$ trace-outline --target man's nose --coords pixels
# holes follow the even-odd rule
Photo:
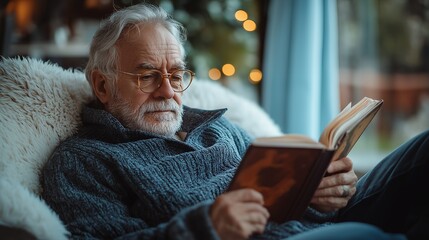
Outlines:
[[[169,99],[173,98],[173,97],[175,93],[170,83],[169,78],[169,74],[168,76],[167,74],[162,76],[162,81],[161,79],[160,87],[153,92],[153,96],[159,98]]]

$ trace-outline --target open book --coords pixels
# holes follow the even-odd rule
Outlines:
[[[383,100],[376,100],[366,97],[353,106],[349,104],[328,124],[317,141],[303,135],[293,134],[287,134],[282,136],[258,138],[251,144],[244,156],[228,189],[252,188],[262,193],[264,197],[264,204],[270,213],[270,220],[277,222],[282,222],[301,218],[309,204],[313,195],[325,174],[327,168],[331,162],[347,156],[350,151],[383,104]]]

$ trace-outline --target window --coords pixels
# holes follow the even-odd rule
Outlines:
[[[429,127],[429,1],[419,0],[394,0],[390,1],[378,0],[338,0],[340,83],[340,92],[342,107],[350,101],[356,101],[365,96],[384,99],[385,103],[372,125],[373,129],[366,131],[352,153],[356,154],[366,164],[372,164],[401,143]]]

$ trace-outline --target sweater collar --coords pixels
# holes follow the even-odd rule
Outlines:
[[[159,135],[143,131],[137,131],[128,129],[117,119],[111,114],[105,110],[97,106],[91,104],[84,107],[82,113],[82,120],[84,125],[93,127],[97,126],[96,128],[101,130],[102,128],[104,133],[109,132],[117,137],[123,137],[128,138],[136,135],[137,134],[142,138],[142,134],[146,137],[159,137]],[[225,113],[227,109],[207,110],[192,108],[184,105],[184,110],[182,126],[179,131],[189,133],[193,132],[199,129],[203,129],[212,122],[220,118]]]
[[[222,109],[210,110],[205,110],[184,106],[184,110],[183,121],[180,131],[189,133],[197,129],[208,125],[212,122],[220,118],[227,110],[226,108]]]

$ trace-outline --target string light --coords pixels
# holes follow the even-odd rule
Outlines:
[[[238,10],[235,12],[235,16],[236,20],[241,21],[241,22],[246,20],[248,19],[248,15],[246,11],[242,10]]]
[[[247,20],[243,22],[243,28],[247,31],[252,32],[250,31],[255,31],[256,29],[256,23],[252,20]]]
[[[211,68],[208,73],[210,79],[215,80],[219,80],[221,77],[221,71],[219,69],[215,68]]]
[[[261,71],[258,69],[252,69],[249,74],[249,78],[251,82],[257,84],[255,83],[259,83],[262,79],[262,75],[263,76]]]
[[[231,64],[224,64],[222,67],[222,71],[224,75],[229,76],[231,76],[235,74],[235,67]]]

